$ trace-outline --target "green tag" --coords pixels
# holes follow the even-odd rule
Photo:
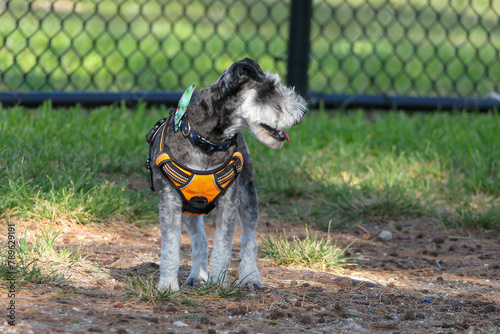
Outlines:
[[[176,132],[178,131],[180,122],[184,115],[193,93],[195,89],[195,85],[194,84],[192,85],[186,89],[181,98],[179,101],[177,109],[174,116],[174,131]]]

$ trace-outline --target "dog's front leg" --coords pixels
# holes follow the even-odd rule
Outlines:
[[[159,202],[159,215],[161,234],[161,248],[160,271],[160,277],[158,285],[158,290],[168,290],[175,291],[179,290],[178,275],[180,260],[181,214],[181,205],[179,197],[171,187],[159,193],[160,197]]]
[[[234,183],[227,191],[225,195],[221,198],[220,198],[217,206],[216,229],[214,237],[214,247],[210,257],[210,277],[213,282],[220,283],[225,283],[227,276],[227,272],[231,261],[232,245],[237,219],[238,206],[239,202],[237,187],[237,183]]]
[[[247,184],[240,184],[240,206],[239,211],[241,223],[242,231],[240,238],[241,246],[240,257],[241,261],[240,263],[241,271],[238,282],[239,286],[246,286],[249,290],[253,290],[261,288],[261,283],[257,266],[257,253],[258,245],[255,236],[255,230],[257,225],[259,213],[258,210],[258,204],[256,191],[252,181]]]

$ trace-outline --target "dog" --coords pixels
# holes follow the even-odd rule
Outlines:
[[[246,58],[231,65],[214,83],[197,94],[189,102],[189,96],[183,96],[176,111],[167,118],[159,121],[147,136],[150,147],[150,154],[147,162],[151,186],[159,194],[159,216],[161,235],[160,279],[157,286],[159,290],[179,291],[178,278],[181,230],[182,225],[191,237],[192,266],[185,285],[195,285],[202,281],[225,282],[231,260],[232,242],[239,216],[242,229],[240,259],[241,272],[237,284],[252,291],[262,286],[257,265],[257,244],[255,232],[259,214],[252,159],[241,130],[246,129],[261,142],[271,148],[281,148],[289,138],[286,130],[300,123],[307,109],[305,100],[291,88],[282,84],[278,75],[264,71],[253,59]],[[210,260],[210,273],[207,269],[209,251],[204,228],[203,215],[216,208],[216,228]],[[178,113],[182,103],[186,105],[185,114]]]

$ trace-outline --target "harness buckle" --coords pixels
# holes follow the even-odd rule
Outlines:
[[[149,175],[148,179],[150,187],[151,190],[154,191],[156,191],[155,190],[153,182],[153,173],[151,167],[151,159],[148,155],[148,157],[144,165],[147,170],[149,171]]]
[[[208,199],[206,197],[202,196],[195,196],[190,199],[191,202],[206,204],[204,203],[208,203]]]
[[[151,158],[148,156],[146,160],[144,165],[147,170],[150,171],[151,171]]]

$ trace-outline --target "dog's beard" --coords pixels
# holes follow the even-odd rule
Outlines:
[[[229,138],[242,129],[246,129],[260,141],[268,147],[277,149],[283,147],[285,141],[290,141],[287,131],[293,126],[300,123],[307,109],[305,100],[300,95],[296,94],[293,88],[287,87],[281,84],[279,76],[272,73],[266,73],[266,80],[273,83],[272,85],[267,84],[267,90],[258,91],[260,83],[254,85],[243,93],[230,125],[225,131],[225,136]]]
[[[289,142],[290,140],[288,136],[284,130],[278,130],[271,128],[265,124],[261,124],[256,126],[256,130],[252,131],[255,137],[261,142],[267,146],[271,148],[278,149],[284,146],[285,140]]]
[[[256,91],[252,89],[245,93],[244,100],[239,111],[239,116],[243,118],[247,129],[260,141],[267,146],[275,149],[283,147],[285,141],[291,142],[287,132],[291,127],[300,123],[307,107],[303,98],[295,93],[293,89],[280,84],[278,75],[268,74],[268,80],[275,80],[277,81],[275,90],[267,97],[268,102],[264,103],[258,100]]]

